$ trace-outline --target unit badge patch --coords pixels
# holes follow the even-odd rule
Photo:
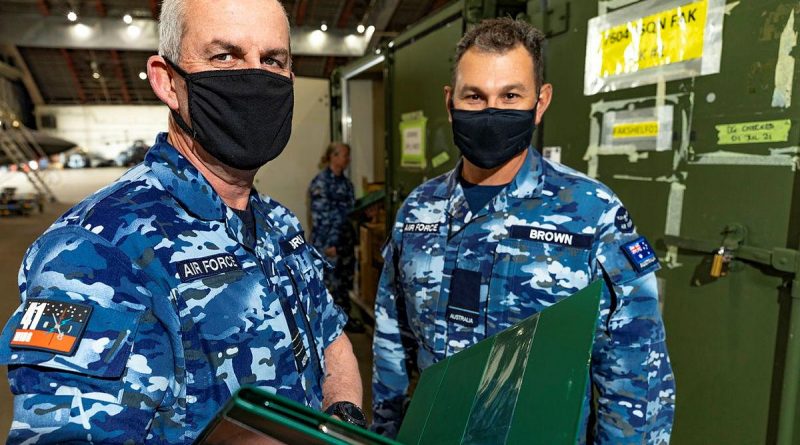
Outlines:
[[[638,272],[642,272],[658,264],[658,260],[653,249],[644,237],[640,237],[634,241],[623,245],[621,248],[628,259]]]
[[[629,213],[624,207],[620,207],[617,212],[615,216],[615,227],[623,233],[631,233],[634,229],[634,225]]]
[[[27,300],[22,317],[12,336],[10,347],[40,350],[69,356],[73,355],[79,342],[92,311],[92,307],[88,305],[48,300]]]

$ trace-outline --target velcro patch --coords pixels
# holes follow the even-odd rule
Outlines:
[[[284,254],[288,255],[293,253],[305,245],[306,243],[304,236],[304,232],[301,232],[288,236],[280,241],[280,245],[282,250]]]
[[[198,279],[220,274],[231,271],[242,269],[238,259],[232,254],[225,253],[206,257],[182,261],[176,264],[177,269],[180,279],[184,283]]]
[[[454,269],[451,280],[451,286],[446,316],[449,322],[468,327],[477,327],[480,315],[479,307],[481,281],[482,277],[481,272],[459,269]]]
[[[92,307],[88,305],[49,300],[27,300],[21,320],[15,329],[10,343],[10,347],[32,349],[70,356],[73,355],[80,340],[92,311]]]
[[[406,222],[403,226],[403,233],[438,233],[440,225],[440,223],[428,223],[410,222]]]
[[[623,245],[621,248],[623,252],[634,267],[639,272],[645,271],[653,267],[658,264],[658,258],[657,258],[654,250],[649,243],[643,236],[634,241]]]
[[[571,233],[569,232],[552,230],[535,227],[517,225],[510,227],[510,238],[523,239],[543,242],[585,249],[591,248],[593,236],[589,235]]]

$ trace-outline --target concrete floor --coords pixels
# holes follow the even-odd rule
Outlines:
[[[58,198],[59,202],[46,205],[43,213],[36,213],[29,217],[0,217],[0,285],[0,325],[4,325],[19,303],[17,280],[17,276],[22,257],[30,244],[59,216],[80,200],[119,177],[125,169],[70,170],[46,172],[46,179]],[[371,335],[366,333],[350,335],[359,364],[364,385],[364,399],[367,410],[371,396],[370,386],[371,376]],[[12,398],[8,385],[6,369],[0,365],[0,443],[5,443],[12,416]],[[0,187],[15,186],[21,194],[32,191],[30,186],[21,174],[13,173],[0,174]]]

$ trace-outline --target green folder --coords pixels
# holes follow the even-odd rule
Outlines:
[[[332,418],[323,413],[257,388],[242,387],[215,418],[196,443],[201,444],[236,443],[236,434],[255,434],[279,444],[393,445],[440,444],[574,444],[579,431],[582,405],[587,389],[590,358],[599,306],[601,282],[597,281],[579,292],[508,329],[431,366],[422,373],[396,442]]]
[[[597,280],[586,288],[508,329],[431,366],[423,372],[398,436],[398,441],[406,445],[427,444],[512,444],[541,445],[575,444],[579,430],[583,401],[586,394],[591,353],[599,307],[602,282]]]

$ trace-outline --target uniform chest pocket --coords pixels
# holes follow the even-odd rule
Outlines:
[[[504,313],[507,322],[513,324],[553,304],[587,286],[590,279],[589,250],[575,247],[524,239],[507,238],[500,241],[496,248],[490,283],[490,297],[493,306],[501,305],[500,312]]]
[[[408,232],[403,234],[403,243],[398,265],[400,273],[400,280],[405,298],[408,321],[412,329],[419,338],[433,343],[437,310],[441,289],[441,279],[444,266],[444,239],[437,233],[418,233]]]

